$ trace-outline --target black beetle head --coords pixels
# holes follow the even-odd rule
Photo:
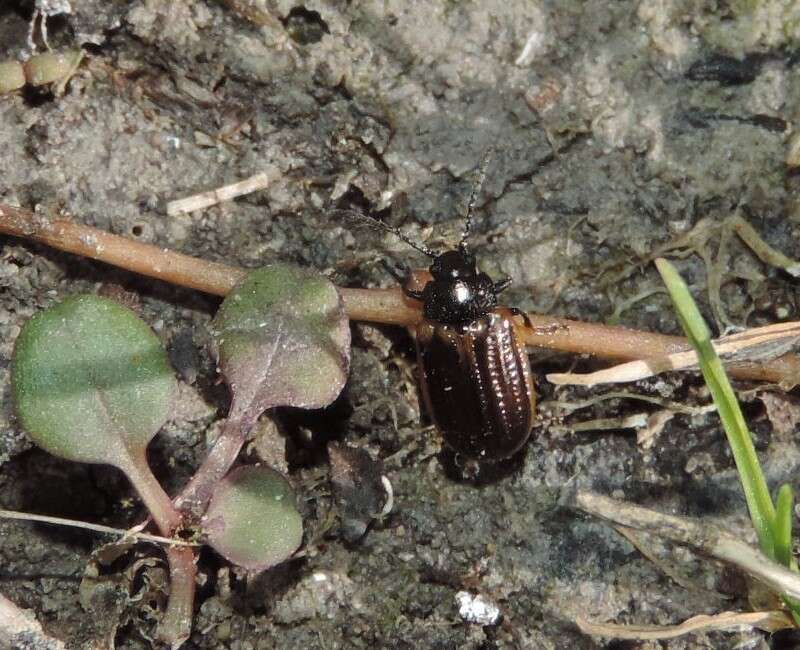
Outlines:
[[[468,280],[478,275],[474,256],[467,252],[466,248],[460,247],[459,249],[446,251],[435,257],[429,269],[435,281],[446,281],[454,279],[463,279]]]
[[[455,250],[446,251],[435,258],[429,270],[434,278],[426,284],[422,294],[426,318],[446,324],[466,324],[482,316],[495,307],[498,301],[494,284],[487,274],[478,271],[474,257],[463,246]]]

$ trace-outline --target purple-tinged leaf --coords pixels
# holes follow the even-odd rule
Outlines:
[[[279,472],[264,466],[249,466],[236,469],[218,484],[201,525],[210,545],[229,561],[253,572],[262,571],[289,558],[301,544],[303,532],[302,519],[296,507],[294,492],[288,482]]]
[[[243,422],[245,429],[266,409],[277,406],[293,406],[303,408],[321,408],[331,403],[338,395],[346,382],[350,358],[350,330],[341,298],[335,286],[323,276],[313,271],[282,264],[276,264],[253,271],[225,299],[214,320],[213,331],[219,366],[231,390],[233,398],[229,419]]]

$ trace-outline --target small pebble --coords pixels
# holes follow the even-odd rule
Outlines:
[[[500,615],[499,607],[494,603],[488,600],[481,595],[477,595],[464,591],[458,591],[455,597],[459,607],[459,614],[466,622],[477,624],[484,626],[489,625],[494,625],[498,622]]]

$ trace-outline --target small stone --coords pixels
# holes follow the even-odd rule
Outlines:
[[[467,622],[485,626],[486,625],[495,625],[498,621],[500,617],[500,612],[499,608],[496,604],[479,594],[474,594],[464,591],[458,591],[455,597],[459,607],[459,615]]]

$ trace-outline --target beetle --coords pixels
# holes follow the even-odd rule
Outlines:
[[[458,247],[437,254],[423,245],[413,242],[400,231],[371,216],[366,218],[432,259],[429,269],[431,278],[420,292],[403,284],[406,295],[421,302],[424,316],[416,328],[416,346],[421,394],[426,410],[446,442],[454,451],[467,459],[481,463],[494,463],[510,457],[522,448],[529,438],[535,411],[536,395],[529,362],[514,316],[522,315],[528,328],[530,323],[525,314],[514,308],[498,306],[498,295],[511,284],[510,278],[494,281],[485,273],[479,271],[476,262],[467,245],[476,201],[484,180],[489,159],[488,154],[483,161],[468,204],[464,227]]]
[[[421,392],[426,410],[450,447],[467,458],[481,462],[495,462],[510,457],[527,442],[532,427],[536,399],[528,357],[518,335],[514,318],[517,310],[497,306],[497,294],[510,283],[506,280],[494,283],[488,275],[477,270],[475,260],[463,245],[434,257],[430,270],[433,277],[419,294],[408,290],[410,297],[421,296],[425,316],[416,329],[416,344]]]

